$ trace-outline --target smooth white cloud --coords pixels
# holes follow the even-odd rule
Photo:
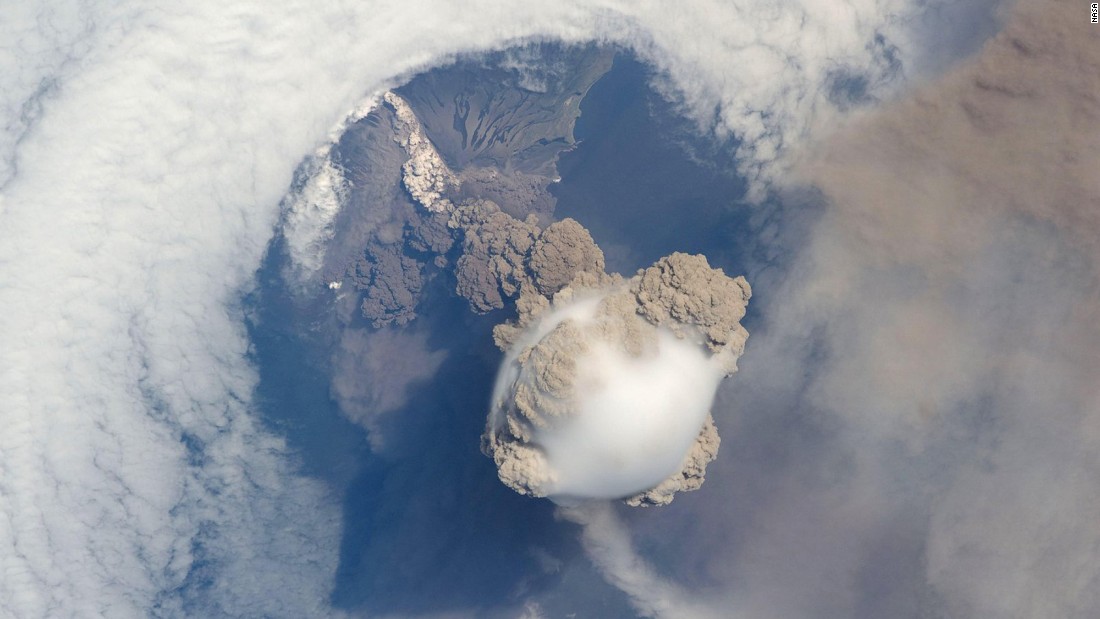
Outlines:
[[[612,498],[631,495],[651,488],[679,470],[686,455],[695,442],[709,412],[714,393],[724,373],[700,347],[660,331],[656,354],[651,358],[635,359],[608,346],[595,346],[590,356],[578,360],[578,373],[585,378],[576,420],[562,427],[536,431],[535,441],[544,447],[548,457],[559,476],[552,491],[554,495]]]

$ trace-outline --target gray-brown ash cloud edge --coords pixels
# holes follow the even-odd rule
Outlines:
[[[549,496],[556,480],[553,467],[537,443],[537,431],[566,421],[578,412],[579,386],[587,379],[579,370],[581,359],[597,345],[606,345],[636,359],[657,354],[658,333],[663,329],[705,351],[721,378],[735,373],[749,333],[740,325],[752,290],[743,277],[732,278],[711,267],[704,256],[673,253],[628,279],[594,270],[578,270],[572,281],[549,297],[537,293],[534,286],[525,287],[517,302],[518,320],[497,326],[493,334],[500,349],[511,352],[527,379],[516,380],[508,389],[508,403],[490,416],[483,439],[483,451],[495,460],[501,481],[519,493],[534,496]],[[720,440],[713,418],[708,411],[693,444],[683,457],[678,470],[650,488],[622,498],[630,506],[654,506],[670,504],[676,493],[696,490],[703,484],[707,465],[716,458]],[[564,319],[533,342],[530,333],[538,330],[542,319],[560,309],[593,297],[598,298],[591,320]],[[714,394],[701,394],[709,400]]]

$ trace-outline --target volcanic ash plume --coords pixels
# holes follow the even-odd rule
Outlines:
[[[518,492],[570,504],[589,499],[624,499],[630,506],[668,504],[677,491],[695,490],[702,485],[706,465],[715,458],[720,440],[709,411],[719,382],[734,372],[749,333],[739,324],[752,291],[743,277],[731,278],[710,267],[705,257],[676,253],[663,259],[629,279],[584,271],[549,301],[533,290],[523,291],[517,303],[519,322],[497,326],[496,341],[507,353],[497,379],[482,449],[495,460],[501,480]]]

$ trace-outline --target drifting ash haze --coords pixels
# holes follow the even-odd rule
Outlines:
[[[702,484],[707,464],[716,457],[719,439],[709,410],[720,380],[736,371],[748,334],[739,324],[751,293],[744,278],[729,279],[720,269],[711,269],[704,257],[675,253],[623,282],[621,278],[585,273],[551,300],[519,298],[520,324],[497,327],[497,342],[508,352],[498,376],[483,449],[495,459],[501,480],[520,493],[549,497],[563,505],[586,499],[625,499],[629,505],[661,505],[669,503],[677,491],[695,490]]]

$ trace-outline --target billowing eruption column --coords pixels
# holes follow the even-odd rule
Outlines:
[[[569,504],[591,499],[622,499],[634,507],[669,504],[676,492],[700,488],[707,465],[716,455],[720,440],[709,411],[720,380],[736,371],[748,334],[740,324],[752,291],[743,277],[731,278],[710,266],[704,256],[674,253],[628,279],[584,270],[549,299],[534,290],[524,290],[517,301],[518,322],[496,327],[496,342],[507,354],[498,375],[482,449],[495,460],[501,480],[518,492]]]
[[[570,218],[554,221],[550,210],[533,207],[553,205],[545,188],[551,181],[544,166],[535,166],[541,180],[530,186],[533,172],[519,180],[497,169],[495,158],[455,171],[437,150],[409,103],[393,92],[383,96],[390,115],[391,139],[407,157],[400,169],[402,183],[416,207],[402,209],[355,263],[348,278],[362,294],[362,314],[377,328],[414,321],[422,287],[430,278],[446,274],[474,313],[487,313],[515,305],[518,318],[493,330],[497,343],[507,354],[498,375],[482,450],[495,460],[501,480],[516,491],[570,505],[590,499],[623,499],[632,506],[669,504],[676,492],[698,489],[720,443],[710,410],[719,382],[734,372],[748,335],[741,323],[751,291],[743,277],[730,278],[700,257],[675,252],[628,279],[605,273],[605,256],[582,224]],[[521,159],[544,141],[540,139],[511,154]],[[571,144],[571,128],[561,138]],[[390,237],[400,229],[400,244]],[[383,127],[381,115],[372,126]]]

